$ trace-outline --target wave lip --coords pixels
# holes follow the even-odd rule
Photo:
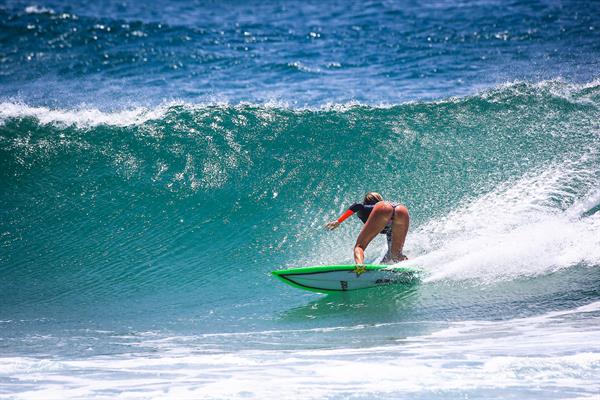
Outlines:
[[[53,109],[46,107],[35,107],[20,103],[6,102],[0,103],[0,123],[5,123],[8,119],[31,118],[37,119],[41,125],[53,124],[67,126],[76,125],[74,126],[88,128],[103,125],[107,125],[119,127],[123,127],[135,125],[140,125],[150,120],[155,120],[163,118],[173,104],[161,106],[153,109],[142,107],[138,107],[126,110],[111,112],[103,112],[94,108],[87,108],[67,110],[57,109]]]
[[[28,118],[35,118],[42,124],[74,125],[81,127],[92,127],[100,125],[110,125],[119,127],[140,125],[150,120],[158,120],[164,118],[166,114],[172,111],[199,111],[217,108],[278,110],[282,111],[323,113],[332,112],[346,113],[355,110],[415,110],[433,108],[443,106],[464,106],[474,102],[502,103],[526,100],[531,97],[539,97],[543,101],[551,101],[555,99],[563,99],[573,104],[592,105],[596,110],[600,109],[600,81],[596,80],[581,84],[571,83],[559,79],[531,83],[518,81],[502,84],[492,88],[488,88],[474,94],[428,101],[411,101],[395,103],[381,102],[375,104],[355,101],[337,103],[329,101],[317,106],[298,105],[285,101],[272,99],[261,102],[242,101],[236,102],[213,100],[197,103],[182,101],[169,101],[153,107],[143,106],[124,107],[113,111],[102,111],[98,108],[83,105],[71,108],[54,108],[43,106],[33,106],[23,102],[6,100],[0,103],[0,124],[9,119]]]

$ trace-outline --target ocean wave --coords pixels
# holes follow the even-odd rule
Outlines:
[[[331,234],[322,229],[323,222],[336,217],[368,190],[379,190],[389,199],[407,204],[413,221],[405,253],[430,272],[427,282],[472,280],[488,284],[546,275],[574,267],[595,266],[599,263],[597,196],[599,164],[598,106],[595,101],[598,84],[575,85],[552,81],[537,84],[515,83],[461,98],[373,106],[359,103],[330,104],[313,108],[298,108],[280,103],[166,103],[158,107],[103,111],[93,108],[55,109],[8,101],[0,105],[0,175],[7,188],[1,199],[7,211],[0,240],[5,252],[2,267],[16,283],[5,298],[18,308],[33,304],[59,304],[86,291],[90,299],[112,299],[114,288],[119,287],[117,299],[139,292],[179,290],[209,291],[214,299],[222,299],[219,280],[241,273],[247,285],[267,279],[262,274],[278,267],[352,262],[352,248],[359,226],[352,220]],[[378,237],[367,250],[368,262],[378,262],[385,251],[385,241]],[[230,278],[226,284],[231,290],[240,283]],[[185,296],[172,302],[192,302],[193,296]],[[57,281],[47,281],[46,275],[57,274]],[[210,237],[210,246],[198,248]],[[251,259],[256,268],[245,267]]]

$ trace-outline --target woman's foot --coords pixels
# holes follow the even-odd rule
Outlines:
[[[392,257],[389,252],[388,252],[380,262],[380,264],[385,264],[389,265],[397,263],[403,261],[408,260],[408,257],[403,254],[401,254],[397,257]]]
[[[403,261],[408,260],[408,257],[406,255],[402,254],[401,253],[398,257],[394,257],[393,260],[394,264],[395,263]]]

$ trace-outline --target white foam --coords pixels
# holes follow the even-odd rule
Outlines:
[[[492,88],[484,89],[480,94],[484,99],[492,100],[495,95],[508,91],[518,95],[527,90],[532,89],[538,93],[545,91],[553,96],[559,97],[572,102],[591,104],[598,103],[591,98],[586,94],[579,96],[582,92],[591,89],[597,89],[600,85],[600,79],[594,79],[588,82],[580,83],[572,83],[565,80],[560,76],[553,79],[549,79],[536,82],[530,82],[518,80],[509,81],[498,85]]]
[[[140,339],[140,347],[154,347],[157,352],[125,354],[74,359],[42,360],[30,357],[5,357],[1,359],[0,377],[11,383],[3,392],[16,399],[46,398],[50,399],[99,398],[145,399],[162,398],[200,399],[231,398],[271,399],[292,398],[314,399],[349,396],[370,397],[452,397],[457,394],[503,393],[517,391],[539,398],[546,387],[552,394],[565,393],[584,398],[600,391],[600,331],[592,318],[583,314],[600,312],[600,301],[570,310],[557,311],[534,317],[502,321],[468,321],[453,323],[448,327],[426,335],[399,339],[394,344],[362,348],[347,347],[330,349],[210,351],[202,347],[206,337],[172,337],[161,341],[161,346],[155,347],[157,338]]]
[[[41,7],[37,5],[30,5],[25,8],[25,12],[28,14],[40,14],[44,13],[53,14],[55,13],[55,11],[49,8],[43,7]]]
[[[168,109],[175,104],[168,104],[152,109],[141,107],[137,107],[132,109],[114,112],[104,112],[94,108],[85,108],[69,110],[56,109],[52,109],[45,107],[35,107],[20,103],[4,102],[0,104],[0,123],[5,123],[7,119],[14,118],[32,117],[37,119],[42,124],[53,124],[69,126],[86,127],[92,127],[100,125],[125,126],[138,125],[150,120],[159,119],[165,115]]]
[[[75,126],[79,128],[88,128],[103,125],[116,126],[120,127],[138,125],[153,120],[164,118],[166,114],[176,108],[182,108],[188,111],[202,111],[215,108],[232,108],[242,109],[256,106],[259,110],[258,115],[266,124],[274,118],[272,111],[289,108],[289,103],[273,100],[266,103],[260,104],[247,103],[245,102],[234,105],[221,101],[194,104],[180,101],[167,102],[152,108],[146,107],[136,107],[115,111],[102,111],[96,108],[83,106],[72,109],[54,109],[42,106],[32,106],[19,102],[13,102],[7,101],[0,103],[0,124],[4,124],[8,119],[21,118],[36,118],[40,124],[51,124],[61,126]]]
[[[579,264],[600,265],[600,215],[581,216],[600,201],[597,188],[599,184],[597,171],[584,168],[580,163],[567,161],[562,163],[549,166],[544,170],[501,185],[494,191],[460,205],[445,217],[431,221],[413,232],[409,238],[409,246],[415,252],[422,255],[411,262],[425,267],[432,274],[425,280],[430,281],[445,279],[475,279],[485,282],[512,279],[521,276],[537,276]],[[587,186],[587,195],[579,198],[577,193],[585,192]],[[571,189],[577,186],[577,192]]]

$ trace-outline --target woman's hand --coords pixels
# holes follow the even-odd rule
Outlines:
[[[337,220],[335,220],[326,224],[325,227],[329,230],[333,230],[337,228],[340,224]]]

